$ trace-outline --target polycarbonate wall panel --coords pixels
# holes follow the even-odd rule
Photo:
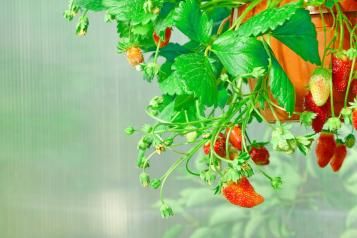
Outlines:
[[[165,194],[170,198],[179,200],[170,201],[177,215],[169,220],[162,220],[158,211],[153,205],[158,199],[158,192],[141,188],[138,181],[139,171],[136,167],[136,138],[128,137],[123,134],[123,129],[129,125],[139,126],[148,120],[143,110],[150,99],[158,93],[157,87],[142,80],[140,74],[128,66],[125,57],[116,53],[117,38],[114,24],[104,24],[103,14],[91,14],[89,34],[84,38],[79,38],[74,35],[75,22],[67,23],[61,16],[68,3],[64,0],[10,1],[0,0],[0,207],[0,238],[115,238],[164,237],[202,237],[311,237],[336,238],[346,231],[344,238],[356,237],[357,221],[357,153],[352,151],[340,174],[334,174],[328,169],[322,170],[317,167],[313,156],[307,159],[298,155],[288,156],[272,156],[272,166],[266,170],[273,175],[282,175],[285,187],[279,192],[272,191],[267,181],[261,176],[253,181],[257,190],[266,197],[266,203],[253,210],[239,209],[228,204],[219,196],[214,197],[211,191],[195,180],[181,179],[170,179]],[[152,173],[159,176],[175,158],[166,156],[153,163]],[[255,126],[252,133],[255,137],[264,136],[265,127]]]

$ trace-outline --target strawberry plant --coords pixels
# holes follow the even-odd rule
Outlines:
[[[255,191],[249,180],[252,176],[261,175],[277,190],[282,184],[281,175],[269,176],[265,168],[269,163],[269,150],[274,150],[292,157],[299,151],[304,155],[308,154],[313,144],[317,140],[316,156],[319,166],[324,167],[329,163],[334,171],[339,171],[348,153],[347,149],[353,146],[351,134],[346,140],[341,128],[344,123],[352,129],[357,128],[356,75],[357,39],[355,23],[344,10],[343,2],[336,0],[285,1],[277,0],[245,0],[241,1],[228,0],[71,0],[64,15],[70,21],[80,14],[75,34],[83,37],[88,32],[90,12],[105,11],[105,20],[115,24],[119,39],[117,50],[127,57],[129,64],[142,73],[145,81],[158,83],[162,95],[155,96],[146,108],[146,113],[155,122],[140,129],[130,127],[125,130],[128,135],[139,133],[137,165],[142,171],[139,177],[143,186],[160,190],[161,213],[164,218],[175,214],[164,197],[164,186],[170,175],[180,167],[184,167],[187,173],[200,179],[214,190],[215,194],[222,194],[229,202],[242,207],[253,207],[264,202],[264,197]],[[302,63],[295,69],[312,67],[310,74],[302,76],[297,83],[291,80],[294,76],[287,73],[289,65],[281,63],[284,59],[278,53],[274,42],[292,51]],[[157,177],[150,174],[151,161],[159,158],[164,153],[176,154],[176,159],[162,176]],[[266,142],[254,137],[252,130],[257,123],[263,123],[272,129],[271,139]],[[310,13],[307,9],[315,9],[323,27],[323,37],[320,41]],[[299,117],[302,129],[293,133],[290,123]],[[186,42],[175,42],[175,35],[179,32],[186,36]],[[203,166],[192,169],[193,160],[203,161]],[[348,0],[349,7],[357,10],[356,2]],[[333,18],[332,26],[327,25],[326,16]],[[333,37],[326,37],[331,30]],[[268,119],[267,111],[274,119]]]

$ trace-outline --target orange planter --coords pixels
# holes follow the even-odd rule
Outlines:
[[[303,112],[303,101],[307,91],[307,87],[311,74],[316,67],[317,66],[303,60],[294,52],[274,38],[271,41],[271,46],[279,62],[291,80],[294,86],[296,94],[296,105],[295,112]],[[317,38],[319,45],[319,52],[322,59],[324,49],[324,41],[325,43],[324,34],[323,23],[319,10],[314,8],[309,8],[313,24],[316,26]],[[354,26],[357,22],[357,0],[344,0],[341,4],[342,9]],[[323,11],[324,23],[327,27],[326,36],[326,42],[330,42],[334,35],[335,31],[332,27],[333,21],[331,14],[326,11]],[[335,106],[337,112],[341,110],[343,106],[344,96],[340,93],[334,92]],[[289,117],[284,111],[277,109],[275,111],[281,121],[298,120],[298,116]],[[267,7],[264,1],[253,10],[248,17],[255,15]],[[270,122],[274,122],[275,120],[270,110],[266,109],[261,112],[264,117]],[[348,50],[350,36],[349,34],[345,34],[344,48]],[[331,57],[325,58],[325,65],[327,68],[331,68]],[[252,90],[255,84],[253,80],[249,82]],[[290,1],[283,1],[284,4]]]

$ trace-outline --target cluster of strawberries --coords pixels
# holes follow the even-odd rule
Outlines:
[[[346,146],[343,142],[339,140],[335,141],[335,135],[332,133],[328,133],[325,132],[321,133],[317,143],[316,151],[317,161],[318,165],[322,168],[326,167],[329,163],[334,172],[335,172],[339,171],[345,159],[347,154],[347,150]]]
[[[223,196],[230,202],[235,205],[242,207],[249,208],[256,206],[264,202],[264,197],[257,193],[246,177],[243,177],[237,181],[231,181],[225,184],[222,191]],[[215,153],[219,156],[223,158],[228,158],[231,160],[237,159],[240,151],[242,151],[242,129],[237,125],[232,128],[226,128],[226,134],[220,133],[215,141],[213,148]],[[262,145],[257,144],[249,145],[249,153],[250,157],[255,164],[260,165],[267,165],[271,162],[269,161],[270,155],[268,150]],[[209,142],[204,145],[203,150],[206,155],[210,154],[211,150],[211,146]],[[229,142],[228,149],[229,155],[227,156],[227,136],[229,136],[228,140]]]
[[[242,151],[242,129],[237,125],[232,128],[226,128],[226,134],[229,135],[229,141],[230,145],[228,146],[229,158],[231,161],[237,158],[240,151]],[[249,146],[249,153],[251,158],[255,164],[260,165],[267,165],[271,162],[269,160],[270,156],[269,151],[262,145],[257,144]],[[222,133],[220,133],[217,138],[213,147],[216,154],[223,158],[227,157],[226,145],[227,141],[227,136]],[[210,149],[211,147],[209,141],[204,145],[203,150],[206,155],[210,154]]]
[[[332,90],[334,98],[344,98],[346,93],[350,74],[352,69],[352,62],[342,51],[332,56],[332,74],[328,69],[319,68],[315,70],[310,80],[309,85],[310,90],[305,97],[304,104],[305,110],[313,112],[317,115],[316,116],[313,121],[312,126],[315,132],[317,133],[321,132],[325,123],[331,115],[330,86],[332,80]],[[357,95],[357,78],[352,81],[349,94],[349,98],[355,98]],[[357,128],[357,113],[356,109],[353,113],[353,120],[355,128]]]
[[[334,133],[323,131],[325,122],[331,117],[331,98],[345,98],[348,92],[347,98],[351,100],[357,96],[357,79],[353,79],[350,86],[350,90],[347,90],[352,67],[352,62],[344,53],[340,52],[332,56],[332,74],[329,70],[320,68],[316,69],[311,78],[309,84],[309,91],[305,98],[304,104],[305,110],[313,112],[317,115],[313,120],[312,125],[313,128],[316,133],[321,133],[317,143],[316,151],[317,162],[320,167],[323,168],[329,164],[334,172],[339,171],[347,155],[347,147],[352,148],[355,142],[355,138],[352,134],[346,137],[344,142],[338,138],[336,141]],[[352,122],[353,126],[357,131],[357,109],[353,109],[352,114]],[[331,82],[332,84],[332,91],[331,88]]]

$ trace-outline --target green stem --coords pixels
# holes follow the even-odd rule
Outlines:
[[[326,26],[324,16],[322,10],[322,9],[323,8],[319,7],[320,16],[322,21],[322,25],[324,33],[324,47],[326,50],[327,46],[327,41]],[[325,57],[325,53],[323,56],[322,62],[322,66],[324,65]]]
[[[344,30],[343,17],[343,13],[338,3],[337,2],[336,7],[338,16],[340,32],[339,46],[339,50],[343,50],[344,34]]]
[[[177,160],[168,170],[161,178],[162,184],[161,182],[160,193],[160,198],[161,202],[164,202],[163,195],[163,189],[168,177],[174,172],[183,161],[187,160],[195,154],[198,150],[198,149],[202,147],[205,142],[206,141],[202,141],[199,143],[188,152],[187,155],[184,156]]]
[[[356,60],[356,58],[353,58],[352,63],[350,75],[349,74],[349,79],[346,93],[344,102],[344,106],[345,108],[347,107],[347,103],[349,94],[350,88],[352,82],[354,70],[353,70],[355,66]]]
[[[235,20],[230,29],[231,30],[235,29],[235,30],[239,28],[240,25],[250,11],[256,7],[260,2],[261,4],[261,0],[256,0],[252,1],[239,17],[237,20]]]
[[[270,176],[261,169],[258,169],[263,175],[271,181],[272,181],[272,177]]]
[[[332,117],[335,117],[334,105],[334,101],[333,88],[333,84],[331,80],[330,83],[330,102]]]

